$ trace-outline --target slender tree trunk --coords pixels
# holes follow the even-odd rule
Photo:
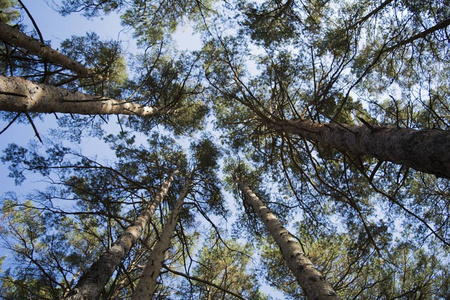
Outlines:
[[[169,111],[142,105],[123,100],[118,100],[102,97],[90,95],[79,92],[44,84],[40,84],[29,81],[19,77],[7,77],[0,74],[0,110],[6,111],[19,112],[53,113],[54,112],[92,115],[97,114],[118,114],[148,116],[166,113]]]
[[[93,300],[98,298],[104,287],[116,269],[120,264],[140,236],[142,232],[146,227],[156,208],[165,196],[178,171],[174,171],[164,183],[157,195],[147,208],[141,213],[132,226],[128,227],[113,245],[110,250],[106,251],[81,277],[74,289],[68,295],[66,300]]]
[[[12,45],[26,50],[28,53],[36,55],[53,63],[64,67],[74,72],[81,77],[92,77],[98,80],[102,80],[101,76],[94,74],[93,72],[74,60],[67,56],[62,54],[48,46],[33,38],[28,36],[17,29],[4,23],[0,22],[0,39]]]
[[[176,227],[185,197],[187,194],[190,183],[187,183],[184,187],[169,218],[169,220],[165,225],[158,241],[150,253],[150,258],[146,265],[136,288],[132,296],[132,300],[149,300],[155,291],[157,278],[158,278],[161,271],[162,265],[165,258],[165,252],[170,246],[171,238]]]
[[[339,299],[332,287],[321,274],[313,265],[309,258],[304,254],[299,244],[293,236],[286,230],[278,219],[246,185],[242,181],[237,180],[238,186],[244,195],[244,199],[253,209],[264,223],[268,231],[280,248],[283,256],[287,263],[289,268],[294,274],[299,284],[305,293],[308,299],[320,300],[325,299],[329,300],[334,299]]]
[[[282,132],[298,135],[310,140],[334,147],[342,151],[357,155],[363,155],[373,157],[383,161],[389,161],[427,173],[433,174],[439,177],[450,178],[450,132],[436,129],[418,130],[403,128],[376,127],[362,126],[356,126],[341,124],[318,124],[306,120],[304,121],[295,121],[277,122],[273,127]]]

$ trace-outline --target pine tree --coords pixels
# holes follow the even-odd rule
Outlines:
[[[259,289],[262,278],[290,298],[314,298],[314,293],[333,298],[448,298],[450,287],[448,272],[450,159],[449,155],[449,42],[450,9],[446,1],[372,0],[359,1],[287,0],[244,1],[68,0],[61,3],[60,11],[63,15],[78,12],[92,19],[116,12],[127,30],[131,30],[141,53],[126,56],[119,41],[102,41],[95,32],[63,40],[57,53],[44,41],[36,23],[28,27],[20,22],[32,15],[21,1],[0,0],[0,111],[9,131],[13,122],[31,123],[42,113],[63,113],[58,122],[58,134],[41,141],[49,147],[41,153],[35,143],[27,147],[7,145],[1,157],[18,185],[24,183],[29,171],[50,180],[51,186],[27,197],[32,201],[20,201],[12,194],[3,196],[1,233],[4,245],[15,257],[4,260],[5,272],[0,274],[0,292],[6,298],[60,299],[84,290],[96,292],[93,298],[115,299],[132,297],[144,265],[158,261],[151,284],[143,279],[137,290],[149,288],[154,298],[233,298],[266,299]],[[69,149],[65,140],[80,141],[83,135],[102,136],[105,130],[109,135],[103,138],[115,152],[107,165]],[[88,268],[112,261],[111,253],[150,206],[152,216],[122,250],[103,277]],[[178,51],[172,33],[189,25],[202,37],[202,49],[190,53]],[[181,170],[162,202],[156,195],[165,180],[176,169]],[[192,178],[181,213],[172,208],[183,187],[183,179]],[[121,134],[115,135],[107,125],[107,114],[116,114]],[[222,196],[222,183],[237,196],[244,194],[244,202]],[[236,172],[235,166],[250,165],[253,172]],[[234,261],[241,261],[246,270],[233,269]],[[177,222],[167,223],[170,212],[180,218]],[[164,246],[156,246],[164,226]],[[299,224],[297,231],[283,229],[295,222]],[[135,135],[149,139],[139,147]],[[257,222],[263,212],[270,222]],[[260,250],[248,257],[247,247]],[[225,227],[236,238],[231,244]],[[229,174],[238,174],[239,186]],[[255,270],[260,257],[264,268]],[[292,250],[302,259],[292,260]],[[262,234],[271,231],[273,240]],[[191,144],[185,155],[181,148]]]
[[[236,179],[240,190],[244,194],[244,198],[257,214],[264,223],[268,231],[280,248],[284,258],[295,276],[297,281],[304,291],[308,299],[339,299],[336,293],[321,273],[315,268],[310,260],[305,254],[295,239],[281,224],[274,214],[269,211],[268,209],[259,199],[240,179]]]
[[[166,249],[169,248],[171,237],[174,231],[181,213],[182,207],[189,188],[191,183],[188,180],[185,184],[171,213],[167,222],[164,226],[163,230],[159,237],[158,241],[150,253],[150,257],[142,272],[141,276],[132,297],[133,300],[148,299],[154,293],[156,286],[156,282],[159,276],[165,256]]]
[[[88,270],[84,271],[77,284],[65,299],[97,299],[103,289],[115,270],[121,262],[127,255],[131,248],[136,242],[152,217],[156,208],[164,198],[177,172],[175,170],[164,183],[156,197],[142,212],[135,221],[132,226],[128,227],[125,232],[121,235],[111,248],[100,257]]]

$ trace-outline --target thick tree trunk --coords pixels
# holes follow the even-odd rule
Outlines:
[[[329,300],[334,299],[339,299],[332,287],[321,274],[313,265],[309,258],[304,254],[299,244],[293,236],[286,230],[278,219],[244,183],[238,180],[237,182],[244,195],[244,200],[250,205],[260,218],[273,238],[280,248],[283,256],[287,263],[289,268],[294,274],[300,286],[305,293],[308,299],[320,300],[325,299]]]
[[[299,135],[311,141],[322,143],[326,145],[334,147],[344,152],[348,152],[352,154],[369,156],[385,161],[389,161],[427,173],[433,174],[439,177],[450,178],[450,132],[448,131],[431,129],[427,130],[417,130],[405,128],[398,128],[359,126],[353,126],[342,124],[317,124],[306,120],[304,121],[295,121],[279,122],[272,126],[278,130],[286,133]]]
[[[81,277],[74,289],[68,295],[65,300],[94,300],[98,298],[104,287],[116,269],[120,264],[140,236],[142,232],[146,227],[156,208],[165,196],[178,171],[174,171],[164,183],[159,192],[147,208],[141,213],[132,226],[128,227],[126,231],[118,239],[111,248],[102,255]]]
[[[165,225],[157,243],[151,251],[149,260],[146,265],[136,288],[132,296],[132,300],[146,300],[151,299],[156,287],[157,278],[158,278],[161,271],[162,265],[165,259],[165,252],[170,246],[171,238],[176,227],[184,201],[184,199],[187,194],[190,183],[187,183],[184,187],[170,216],[169,220]]]
[[[57,51],[35,39],[26,35],[18,30],[4,23],[0,22],[0,39],[12,45],[26,50],[28,53],[36,55],[53,63],[64,67],[74,72],[81,77],[91,77],[97,80],[102,80],[102,78],[69,57],[60,53]]]
[[[149,116],[166,113],[166,111],[123,100],[118,100],[90,95],[79,92],[44,84],[40,84],[29,81],[19,77],[7,77],[0,74],[0,110],[6,111],[19,112],[53,113],[54,112],[92,115],[97,114],[121,114],[130,115]]]

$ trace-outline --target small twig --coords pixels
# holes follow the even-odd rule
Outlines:
[[[33,25],[36,31],[39,36],[40,40],[42,44],[45,44],[45,41],[41,32],[37,24],[32,15],[25,5],[23,3],[21,0],[18,0],[19,3],[25,11]],[[44,65],[44,75],[42,81],[44,83],[45,83],[48,75],[48,64],[47,60],[44,59],[43,61]]]
[[[8,129],[18,118],[21,114],[21,112],[19,112],[13,119],[1,132],[0,130],[0,135]]]
[[[36,136],[41,143],[42,145],[43,143],[43,142],[35,125],[31,117],[28,113],[25,112],[25,114],[29,121],[32,126]]]
[[[374,132],[375,128],[365,120],[363,118],[359,117],[357,117],[365,126],[369,128],[372,133]]]
[[[163,264],[163,268],[164,268],[170,272],[175,274],[186,278],[192,280],[200,282],[205,284],[210,285],[222,291],[240,299],[246,300],[243,297],[235,293],[224,288],[209,281],[201,279],[197,277],[191,276],[190,275],[179,272],[168,267],[167,265]]]

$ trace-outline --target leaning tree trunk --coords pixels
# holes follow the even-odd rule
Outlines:
[[[150,253],[150,257],[143,271],[137,286],[132,296],[132,300],[146,300],[151,299],[156,287],[156,283],[160,273],[165,256],[165,251],[169,248],[172,235],[176,227],[186,194],[187,194],[190,183],[187,183],[184,187],[169,218],[169,221],[165,225],[158,241]]]
[[[123,114],[128,115],[151,116],[168,113],[166,109],[161,109],[145,106],[125,100],[118,100],[102,97],[90,95],[79,92],[44,84],[40,84],[17,77],[7,77],[0,74],[0,110],[6,111],[19,112],[53,113],[55,112],[92,115],[97,114]]]
[[[332,287],[315,267],[307,256],[303,252],[300,245],[292,235],[286,230],[278,219],[246,185],[242,181],[237,180],[238,185],[244,196],[244,201],[250,205],[264,223],[268,231],[280,248],[283,256],[287,263],[289,268],[294,274],[298,283],[305,293],[308,299],[323,300],[339,299],[339,298]]]
[[[433,174],[439,177],[450,178],[450,132],[436,129],[418,130],[403,128],[375,127],[368,126],[359,126],[340,124],[319,124],[306,120],[298,120],[294,121],[275,121],[270,125],[279,131],[286,133],[299,135],[309,140],[324,144],[352,154],[369,156],[385,161],[389,161],[427,173]]]
[[[91,77],[97,80],[102,80],[101,76],[97,75],[91,70],[85,67],[67,56],[62,54],[48,46],[33,38],[28,36],[17,29],[4,23],[0,22],[0,39],[11,45],[24,49],[28,53],[36,55],[57,65],[64,67],[74,72],[81,77]]]
[[[116,269],[120,264],[140,236],[142,232],[146,227],[156,208],[165,196],[178,171],[174,171],[164,183],[157,195],[147,208],[141,213],[132,226],[128,227],[125,232],[118,239],[111,248],[102,255],[81,277],[74,289],[68,295],[65,300],[82,300],[97,299],[108,281]]]

